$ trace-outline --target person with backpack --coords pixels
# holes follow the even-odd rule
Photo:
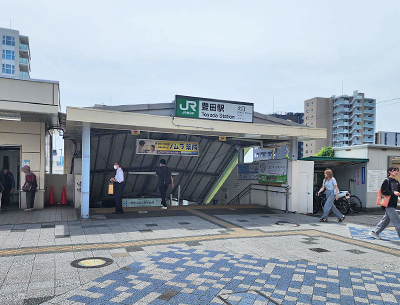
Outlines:
[[[383,182],[381,188],[381,194],[386,196],[390,196],[389,200],[388,205],[385,209],[385,214],[381,220],[377,225],[373,231],[369,233],[369,237],[380,240],[381,239],[379,235],[389,224],[391,221],[395,228],[399,237],[400,237],[400,218],[396,210],[398,199],[400,195],[400,188],[399,181],[395,179],[399,172],[399,167],[393,166],[388,168],[387,172],[388,176]]]
[[[159,178],[158,183],[161,198],[162,208],[163,209],[167,209],[166,199],[166,195],[168,188],[168,187],[170,183],[173,189],[174,185],[173,177],[170,170],[166,165],[166,161],[165,159],[161,159],[159,163],[159,167],[156,170],[156,176]]]
[[[34,202],[36,190],[38,185],[37,186],[37,182],[36,175],[30,171],[30,166],[26,165],[20,170],[25,173],[25,182],[22,188],[23,191],[26,192],[26,209],[23,211],[32,211],[34,206]]]

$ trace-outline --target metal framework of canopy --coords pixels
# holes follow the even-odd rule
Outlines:
[[[153,172],[162,157],[166,159],[169,167],[174,172],[180,173],[174,177],[176,187],[172,192],[176,193],[176,188],[180,186],[181,199],[198,202],[202,202],[227,165],[241,148],[252,146],[273,147],[288,143],[293,137],[297,137],[299,141],[326,137],[326,130],[306,127],[292,122],[257,113],[254,116],[254,123],[244,123],[181,118],[175,118],[170,115],[174,113],[174,104],[170,103],[158,104],[111,106],[96,106],[92,108],[77,108],[67,107],[64,137],[79,142],[82,136],[82,126],[90,126],[91,130],[90,139],[90,200],[91,204],[112,199],[107,193],[106,187],[108,179],[114,174],[113,165],[115,161],[119,160],[126,175],[124,197],[151,196],[157,196],[157,178],[152,175],[144,175],[128,174],[128,172]],[[145,139],[199,142],[199,157],[146,155],[135,154],[137,138]],[[132,135],[130,130],[141,130],[140,135]],[[227,141],[219,141],[219,136],[225,136]]]

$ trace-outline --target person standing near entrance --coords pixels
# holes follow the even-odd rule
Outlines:
[[[167,209],[166,199],[166,195],[168,188],[168,187],[170,183],[173,189],[174,185],[173,177],[170,170],[166,165],[166,161],[165,159],[161,159],[159,163],[159,167],[156,170],[156,175],[159,179],[158,184],[161,198],[162,208],[163,209]]]
[[[22,188],[23,191],[26,192],[26,209],[23,211],[32,211],[34,206],[34,203],[35,195],[37,187],[37,182],[36,175],[30,171],[30,166],[26,165],[21,169],[25,174],[25,182]]]
[[[1,208],[3,209],[7,209],[9,205],[10,201],[10,196],[13,191],[15,187],[15,180],[13,174],[9,171],[7,167],[3,167],[1,172],[0,175],[0,180],[4,188],[3,194],[1,200]]]
[[[395,228],[399,237],[400,237],[400,220],[399,216],[396,211],[398,199],[400,195],[400,188],[399,181],[395,179],[399,172],[399,167],[393,166],[388,168],[387,172],[388,176],[383,182],[381,188],[381,194],[386,196],[390,196],[388,205],[385,209],[385,214],[373,231],[369,233],[370,237],[380,240],[381,239],[379,235],[389,224],[391,221]]]
[[[109,180],[113,182],[113,188],[115,203],[116,206],[115,211],[113,214],[121,214],[123,213],[122,204],[122,196],[124,188],[124,174],[122,169],[120,166],[119,162],[115,162],[114,164],[114,168],[116,171],[115,177],[114,177]]]
[[[336,180],[333,176],[332,170],[326,169],[324,172],[325,179],[323,180],[323,184],[320,190],[318,191],[317,196],[326,189],[325,194],[327,199],[323,210],[323,214],[319,222],[328,222],[328,216],[331,210],[338,219],[339,222],[342,222],[346,217],[340,213],[334,204],[335,196],[337,201],[339,197],[339,191]]]

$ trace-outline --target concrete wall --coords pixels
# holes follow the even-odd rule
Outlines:
[[[38,190],[44,190],[45,184],[45,123],[25,122],[0,121],[0,145],[4,145],[21,146],[21,155],[20,159],[22,164],[23,160],[30,160],[31,171],[37,176],[38,184]],[[44,200],[43,195],[39,191],[35,199],[35,208],[43,208]],[[24,184],[25,174],[20,174],[20,186]]]

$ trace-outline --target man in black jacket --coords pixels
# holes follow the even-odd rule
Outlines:
[[[170,170],[166,165],[166,161],[165,159],[161,159],[159,165],[159,166],[156,170],[156,176],[159,177],[158,185],[159,187],[161,199],[162,207],[163,209],[167,209],[166,199],[166,195],[169,184],[171,184],[171,185],[173,189],[174,185],[173,177]]]
[[[10,196],[13,191],[15,188],[15,180],[13,174],[9,171],[7,167],[3,167],[2,170],[0,174],[0,181],[4,188],[4,190],[1,199],[1,205],[2,209],[7,209],[9,205],[10,201]]]

